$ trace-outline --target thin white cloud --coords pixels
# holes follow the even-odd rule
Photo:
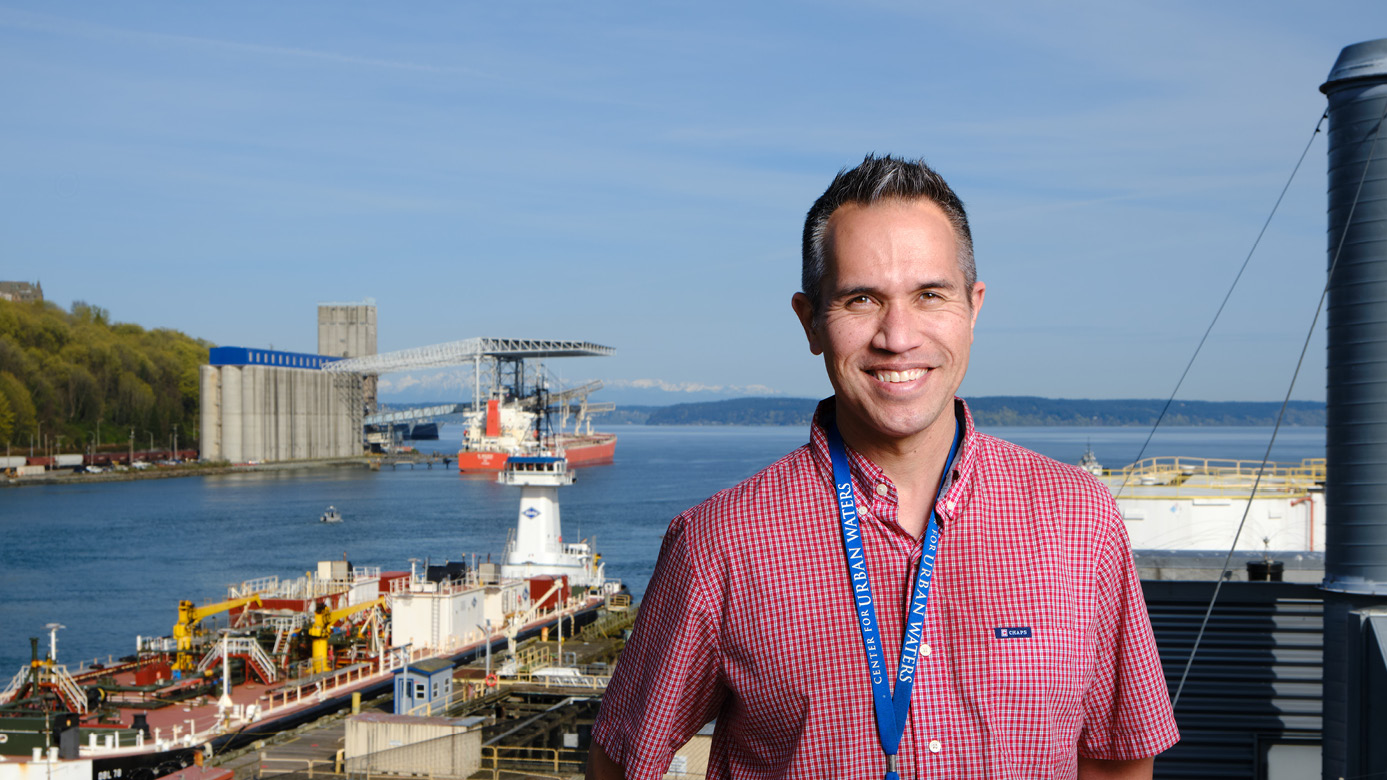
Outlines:
[[[236,52],[315,60],[355,66],[451,75],[464,75],[493,79],[493,75],[476,69],[352,55],[295,47],[279,46],[194,36],[141,31],[77,21],[66,18],[0,8],[0,26],[12,28],[94,39],[119,39],[207,47]]]
[[[413,389],[417,391],[432,390],[467,390],[469,394],[472,385],[470,372],[445,370],[445,371],[418,373],[399,373],[383,376],[377,381],[380,393],[398,393]]]
[[[698,394],[736,394],[754,396],[781,395],[779,390],[760,384],[739,385],[692,382],[675,382],[653,378],[604,380],[604,387],[613,390],[649,390],[683,395]],[[443,370],[434,372],[398,373],[380,377],[378,387],[382,394],[414,393],[440,391],[465,391],[469,396],[472,388],[472,377],[468,370]]]
[[[708,384],[692,382],[671,382],[660,379],[643,378],[631,380],[612,380],[604,382],[606,386],[615,389],[628,389],[657,390],[673,393],[743,393],[747,395],[778,395],[779,391],[761,384],[737,385]]]

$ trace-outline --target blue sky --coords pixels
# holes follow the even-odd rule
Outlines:
[[[797,288],[802,215],[837,169],[872,151],[924,157],[950,180],[971,211],[980,277],[989,285],[964,394],[1161,398],[1170,392],[1325,106],[1318,89],[1342,46],[1387,34],[1387,8],[1380,1],[1321,4],[1147,3],[412,3],[7,3],[0,6],[0,279],[41,280],[51,300],[96,302],[122,321],[177,329],[219,343],[314,351],[317,302],[376,299],[382,351],[478,336],[584,339],[617,347],[617,357],[554,362],[565,380],[603,378],[615,392],[643,387],[655,403],[759,391],[807,397],[829,393],[820,362],[809,354],[787,301]],[[1181,396],[1222,401],[1280,399],[1316,305],[1325,270],[1323,137],[1316,144]],[[1294,397],[1323,399],[1323,337],[1318,335]]]

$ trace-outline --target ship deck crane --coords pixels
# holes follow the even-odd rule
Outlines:
[[[192,654],[192,646],[198,623],[204,618],[251,604],[261,604],[260,595],[257,591],[249,596],[198,607],[191,600],[180,600],[178,610],[178,617],[171,632],[175,640],[177,656],[173,668],[184,672],[196,669],[197,663]]]
[[[549,406],[557,408],[566,405],[575,400],[585,401],[588,395],[602,389],[604,385],[601,380],[592,380],[583,385],[558,391],[546,392],[544,400]],[[531,410],[538,410],[540,402],[539,396],[528,396],[522,403],[522,407]]]
[[[510,660],[507,665],[512,671],[503,673],[513,674],[517,647],[516,638],[521,628],[532,620],[549,600],[553,596],[560,591],[565,583],[564,580],[555,580],[554,584],[538,599],[533,600],[531,607],[524,612],[513,615],[506,625],[505,632]]]
[[[308,632],[312,640],[312,672],[317,673],[328,671],[328,639],[334,624],[357,613],[383,605],[388,597],[383,596],[375,600],[333,610],[324,603],[320,604]]]

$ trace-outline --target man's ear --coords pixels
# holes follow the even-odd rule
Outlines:
[[[975,327],[977,318],[984,300],[986,287],[985,283],[979,281],[974,283],[971,293],[970,302],[972,314],[972,318],[970,328]]]
[[[815,317],[814,307],[808,296],[801,292],[797,292],[792,297],[792,306],[804,330],[812,354],[821,355],[823,351],[818,339],[814,321]]]

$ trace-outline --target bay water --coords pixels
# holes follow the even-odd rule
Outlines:
[[[227,585],[272,574],[291,579],[316,568],[316,561],[346,557],[355,565],[408,571],[411,557],[423,562],[498,560],[515,525],[519,490],[436,465],[370,471],[356,467],[334,467],[126,482],[0,489],[0,688],[29,659],[28,636],[42,637],[41,652],[47,652],[47,623],[59,623],[58,660],[65,665],[133,653],[137,635],[168,635],[181,598],[204,604],[224,600]],[[651,575],[665,528],[674,515],[761,469],[806,441],[807,430],[795,427],[611,426],[619,438],[615,463],[579,469],[577,482],[560,493],[565,540],[591,539],[607,563],[607,576],[623,579],[638,598]],[[1006,427],[987,431],[1064,462],[1076,463],[1089,446],[1109,468],[1134,461],[1150,431],[1144,428]],[[1246,427],[1189,427],[1158,430],[1145,454],[1260,460],[1266,451],[1271,429]],[[1282,428],[1271,459],[1294,462],[1324,455],[1324,429],[1316,427]],[[439,441],[416,443],[425,451],[456,452],[461,431],[445,424]],[[317,519],[330,504],[342,512],[342,524],[322,524]]]

